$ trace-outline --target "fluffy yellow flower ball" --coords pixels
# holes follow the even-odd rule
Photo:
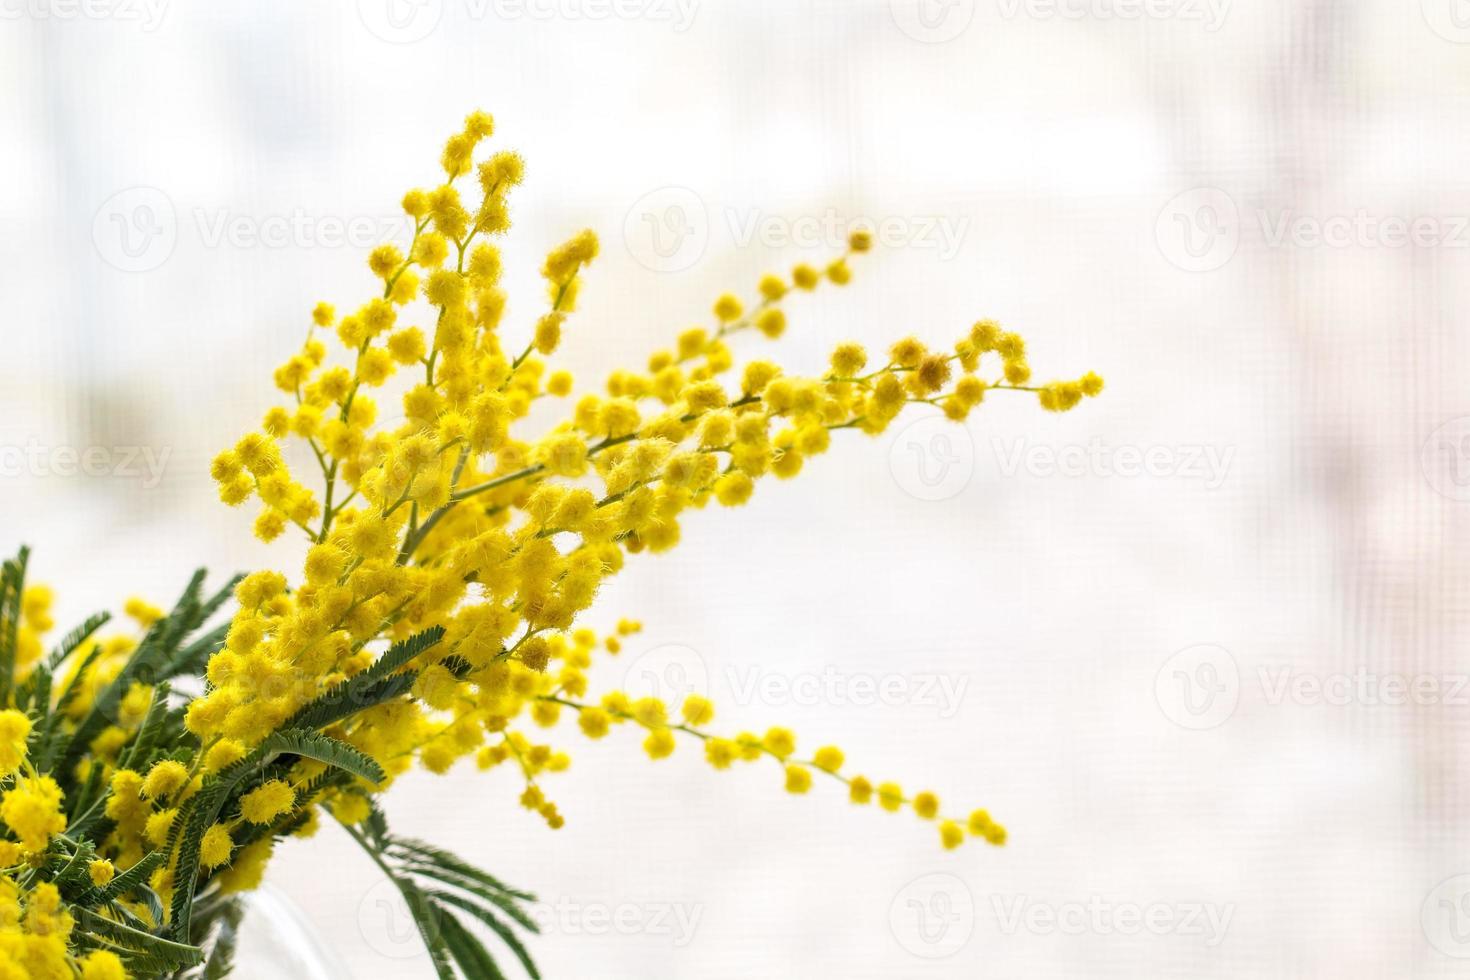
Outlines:
[[[710,700],[700,695],[688,695],[681,706],[681,713],[687,723],[696,726],[701,726],[710,722],[714,716],[714,707]]]
[[[254,824],[268,824],[277,817],[290,811],[295,804],[295,792],[290,785],[276,778],[265,783],[241,798],[241,813],[246,820]]]
[[[201,842],[200,859],[203,866],[211,869],[226,863],[229,859],[234,846],[234,843],[227,827],[216,823],[207,830]]]
[[[26,741],[31,730],[31,722],[24,713],[11,709],[0,711],[0,777],[7,776],[17,771],[26,757],[27,751]]]
[[[118,955],[106,950],[94,950],[81,961],[81,980],[127,980],[128,975]]]
[[[20,780],[0,798],[0,819],[16,833],[25,849],[32,852],[45,850],[51,835],[65,831],[66,821],[61,812],[62,793],[57,783],[49,775]]]

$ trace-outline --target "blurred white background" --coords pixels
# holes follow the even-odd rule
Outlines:
[[[586,225],[604,237],[564,357],[584,381],[666,343],[728,287],[748,294],[762,271],[825,258],[856,220],[880,225],[882,247],[858,262],[852,286],[797,298],[783,346],[743,348],[813,370],[842,338],[879,346],[910,330],[945,344],[986,315],[1024,332],[1042,378],[1102,372],[1109,391],[1064,417],[994,395],[964,429],[899,426],[877,441],[851,433],[792,484],[763,484],[749,508],[692,515],[676,552],[635,561],[598,601],[595,624],[637,615],[648,628],[597,681],[606,687],[663,682],[707,687],[730,729],[790,723],[808,746],[838,742],[856,770],[936,790],[953,813],[984,805],[1011,827],[1009,846],[941,852],[932,826],[849,804],[834,786],[790,798],[774,766],[713,773],[690,747],[654,766],[627,734],[592,745],[568,732],[574,768],[547,785],[569,820],[556,834],[517,807],[510,771],[406,778],[388,804],[398,829],[451,847],[542,897],[546,934],[533,948],[550,978],[1464,977],[1470,952],[1470,686],[1470,390],[1470,129],[1470,4],[1454,0],[368,0],[330,4],[164,0],[0,0],[0,264],[6,322],[0,372],[1,545],[34,544],[37,571],[63,591],[64,620],[134,592],[169,601],[193,569],[296,568],[297,550],[253,543],[247,515],[216,503],[206,462],[273,404],[270,369],[295,347],[319,298],[350,307],[370,294],[365,252],[392,231],[401,192],[435,180],[440,142],[476,106],[497,115],[496,145],[520,149],[530,164],[507,254],[515,331],[541,303],[535,272],[546,249]],[[270,874],[358,978],[432,976],[363,855],[331,828],[281,850]]]

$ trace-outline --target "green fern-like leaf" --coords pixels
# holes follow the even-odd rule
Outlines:
[[[87,888],[91,888],[88,876],[88,863],[96,856],[95,847],[91,841],[82,839],[70,857],[64,860],[52,878],[53,883],[65,894],[69,894],[80,884],[85,883]]]
[[[168,711],[167,702],[171,689],[167,681],[157,685],[154,689],[151,702],[137,735],[118,763],[118,768],[130,768],[140,760],[146,758],[149,752],[162,741],[167,727]]]
[[[165,678],[167,667],[183,640],[202,624],[207,606],[198,600],[206,573],[201,569],[194,574],[172,612],[152,625],[124,667],[110,683],[98,693],[91,709],[78,725],[70,740],[57,768],[62,773],[69,773],[99,732],[115,719],[121,699],[134,683],[156,685]]]
[[[443,868],[513,898],[528,901],[534,901],[534,895],[511,888],[494,877],[463,860],[449,851],[416,839],[394,836],[391,842],[392,849],[407,862],[428,864]]]
[[[222,648],[230,627],[230,622],[225,622],[201,635],[187,646],[179,650],[161,670],[161,677],[168,678],[183,676],[197,677],[203,674],[210,657]]]
[[[440,932],[451,955],[457,964],[462,975],[470,980],[485,978],[489,980],[505,980],[504,975],[482,943],[462,925],[454,915],[440,908],[439,912]]]
[[[408,690],[416,677],[416,672],[397,673],[411,661],[440,642],[444,634],[444,628],[436,626],[390,648],[370,667],[349,680],[340,682],[303,707],[284,724],[289,728],[323,728],[365,709],[394,699]]]
[[[511,928],[494,916],[492,912],[459,895],[432,890],[428,892],[429,897],[441,905],[447,905],[463,911],[488,928],[511,950],[532,980],[540,980],[540,975],[531,958],[529,953]]]
[[[174,833],[182,823],[186,827],[178,837],[176,879],[178,883],[171,908],[174,937],[189,936],[194,884],[199,872],[200,861],[199,850],[204,834],[217,817],[232,792],[249,777],[257,775],[281,756],[290,754],[313,759],[341,769],[374,783],[381,782],[385,774],[375,761],[351,746],[318,732],[294,730],[272,734],[247,756],[226,768],[205,784],[191,801],[192,809],[175,817]]]
[[[111,620],[111,613],[104,611],[91,615],[79,625],[68,632],[57,646],[52,649],[47,658],[46,665],[53,672],[99,629]]]
[[[345,829],[373,859],[404,896],[440,978],[453,977],[455,968],[466,978],[504,977],[481,941],[456,917],[459,912],[491,931],[511,950],[533,980],[540,978],[530,955],[510,924],[495,914],[498,910],[513,922],[535,933],[537,927],[516,902],[520,899],[530,900],[532,896],[509,887],[450,852],[416,840],[394,837],[388,830],[382,811],[374,805],[364,823]],[[443,886],[464,891],[465,895],[443,890]]]
[[[119,954],[130,968],[139,973],[149,975],[203,963],[203,952],[199,947],[171,940],[106,917],[84,908],[79,908],[74,911],[78,926],[94,936],[102,937],[127,951]]]
[[[262,743],[262,748],[277,755],[289,753],[316,760],[351,773],[375,784],[385,779],[385,773],[377,762],[351,745],[318,732],[297,729],[274,733]]]
[[[0,574],[0,696],[8,696],[12,688],[21,614],[21,600],[30,552],[28,548],[22,546],[15,558],[5,561]]]

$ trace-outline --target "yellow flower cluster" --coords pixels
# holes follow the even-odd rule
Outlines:
[[[0,797],[0,818],[17,836],[23,849],[30,852],[39,852],[45,849],[51,836],[65,830],[66,822],[61,812],[62,793],[56,782],[50,776],[28,776],[17,780]]]
[[[0,778],[8,778],[8,785],[0,794],[0,821],[15,839],[0,839],[0,980],[25,980],[29,978],[81,978],[85,980],[123,980],[127,975],[119,958],[108,950],[94,950],[78,958],[68,950],[74,922],[56,886],[47,881],[29,882],[29,873],[54,836],[66,830],[61,791],[54,779],[36,774],[28,759],[32,723],[26,714],[13,708],[0,709]],[[41,658],[42,639],[54,626],[49,613],[53,599],[50,588],[35,585],[25,590],[22,599],[23,618],[17,629],[17,677],[26,677]],[[96,865],[112,869],[109,861],[97,861]],[[103,650],[97,650],[97,660],[103,660]]]
[[[574,399],[562,422],[529,439],[516,431],[536,400],[570,396],[574,379],[546,365],[570,327],[586,271],[599,255],[596,235],[582,230],[545,257],[545,306],[518,326],[508,321],[498,240],[510,227],[508,198],[525,168],[514,152],[477,153],[494,128],[490,116],[475,112],[443,148],[443,182],[402,198],[415,230],[407,246],[381,245],[367,259],[377,294],[343,316],[325,302],[315,307],[303,346],[274,372],[284,403],[211,464],[222,500],[235,506],[257,498],[256,535],[270,542],[294,524],[308,544],[300,586],[271,571],[251,575],[237,589],[239,605],[223,649],[208,663],[208,691],[189,706],[185,724],[204,744],[194,769],[208,774],[239,758],[326,690],[373,667],[381,639],[399,641],[438,627],[444,640],[402,666],[418,671],[411,692],[335,724],[327,732],[371,756],[392,779],[417,761],[434,773],[475,752],[482,767],[514,759],[529,783],[521,801],[557,827],[563,820],[535,778],[568,767],[568,757],[511,728],[522,713],[546,727],[568,708],[593,738],[628,720],[646,729],[645,748],[654,759],[673,752],[675,731],[703,740],[712,765],[770,756],[785,765],[788,790],[804,793],[817,771],[848,783],[851,798],[938,819],[937,801],[841,774],[841,754],[830,748],[802,761],[782,731],[723,739],[701,729],[713,710],[695,699],[681,706],[683,722],[670,723],[665,705],[609,694],[599,702],[584,701],[594,635],[576,626],[603,582],[636,553],[672,548],[689,511],[744,504],[764,477],[792,478],[843,429],[878,435],[911,403],[930,404],[960,422],[993,390],[1034,392],[1045,409],[1063,411],[1103,389],[1097,375],[1034,386],[1022,338],[984,319],[943,350],[906,337],[875,359],[858,343],[839,344],[823,374],[793,376],[766,359],[738,361],[732,343],[743,331],[779,338],[788,326],[784,303],[792,293],[850,281],[852,257],[873,247],[870,233],[854,233],[847,252],[821,269],[808,265],[761,279],[753,303],[722,295],[713,306],[713,327],[691,327],[639,369],[613,370],[600,391]],[[319,770],[302,762],[287,780],[247,798],[241,820],[280,823],[322,804],[348,824],[368,816],[368,797],[386,786],[356,785],[303,794]],[[121,827],[142,841],[166,834],[171,792],[137,795],[130,778],[114,799]],[[968,832],[1000,844],[1005,832],[979,810],[968,822],[942,821],[942,842],[953,848]],[[320,495],[297,474],[302,466],[320,471]],[[226,838],[217,835],[211,857],[225,857]]]
[[[197,752],[192,769],[175,760],[163,759],[143,773],[127,768],[111,769],[105,815],[115,826],[104,848],[124,870],[135,864],[146,854],[169,847],[180,807],[199,792],[206,776],[217,772],[243,756],[243,749],[235,740],[222,739]],[[225,868],[217,877],[224,894],[249,890],[257,886],[272,852],[272,840],[268,836],[237,848],[235,836],[247,834],[252,825],[272,825],[296,808],[296,790],[280,779],[265,782],[241,798],[239,812],[207,827],[201,842],[201,863],[205,869]],[[166,862],[150,875],[150,887],[167,901],[174,889],[173,871],[179,854],[168,849]],[[295,770],[303,782],[321,769],[304,762]],[[299,836],[309,836],[317,827],[308,820],[292,830]]]
[[[770,360],[736,357],[741,334],[782,337],[791,295],[850,282],[853,258],[872,249],[872,234],[859,230],[836,260],[763,277],[749,302],[727,293],[713,303],[711,326],[688,328],[638,368],[611,371],[598,389],[572,399],[573,376],[550,368],[600,246],[593,231],[579,231],[544,258],[545,298],[533,315],[509,322],[498,241],[510,227],[509,197],[525,170],[516,153],[479,151],[495,126],[479,111],[443,147],[443,181],[403,196],[413,239],[369,254],[374,296],[343,316],[325,302],[313,309],[302,347],[274,372],[282,403],[210,465],[224,502],[259,501],[254,533],[271,542],[295,526],[307,539],[300,579],[262,570],[238,581],[229,628],[178,648],[229,595],[202,602],[198,578],[171,614],[138,597],[123,606],[139,633],[93,638],[101,616],[45,655],[43,638],[54,628],[51,590],[24,583],[24,550],[0,584],[0,805],[0,976],[120,980],[152,954],[194,964],[189,915],[196,889],[226,895],[257,887],[279,837],[312,834],[324,809],[362,841],[387,842],[372,798],[416,763],[439,774],[471,755],[482,769],[512,763],[524,780],[519,802],[555,829],[565,822],[542,780],[571,766],[570,756],[537,735],[568,720],[593,740],[621,727],[638,732],[651,760],[670,757],[682,737],[697,739],[714,769],[768,758],[780,767],[787,792],[807,794],[819,775],[844,784],[849,800],[934,821],[946,849],[975,837],[999,846],[1007,832],[982,809],[963,819],[943,817],[937,796],[848,773],[843,751],[829,744],[802,758],[790,730],[715,734],[713,703],[693,694],[675,705],[621,691],[588,695],[596,651],[615,655],[641,624],[625,620],[603,638],[582,623],[602,584],[636,554],[673,548],[693,511],[744,505],[764,478],[792,479],[844,429],[879,435],[912,403],[933,406],[960,423],[993,391],[1030,391],[1045,410],[1066,412],[1104,387],[1098,375],[1034,385],[1022,337],[984,319],[943,349],[903,337],[875,359],[859,343],[838,344],[822,372],[792,375]],[[535,402],[569,398],[560,422],[532,436],[521,432]],[[179,703],[178,676],[203,684]]]
[[[111,951],[97,949],[78,957],[70,954],[68,946],[74,923],[55,885],[44,881],[24,890],[17,881],[18,869],[0,870],[0,980],[125,980],[127,974],[119,957]]]
[[[964,824],[940,816],[937,796],[926,791],[908,799],[898,785],[887,781],[875,787],[865,776],[842,773],[846,756],[837,746],[818,747],[809,759],[797,758],[795,734],[777,726],[760,735],[745,731],[729,738],[711,733],[707,727],[716,714],[711,700],[699,694],[686,695],[674,713],[666,702],[654,697],[632,698],[623,691],[610,691],[595,702],[586,700],[587,672],[599,643],[591,630],[577,629],[568,642],[554,642],[547,671],[525,674],[512,686],[527,693],[501,702],[488,724],[499,731],[499,741],[480,750],[477,761],[485,769],[513,758],[523,772],[528,785],[521,804],[542,814],[554,829],[562,823],[554,805],[547,801],[535,778],[543,771],[560,771],[570,765],[567,756],[547,745],[538,745],[507,726],[524,712],[539,726],[550,728],[561,720],[564,709],[575,715],[578,727],[587,738],[601,739],[615,727],[627,723],[644,732],[643,749],[653,761],[668,757],[676,750],[678,733],[702,742],[706,761],[716,769],[725,770],[738,761],[773,760],[783,768],[787,792],[804,795],[811,787],[817,772],[846,785],[851,802],[865,805],[876,799],[885,810],[896,811],[908,807],[925,820],[937,820],[942,846],[953,850],[966,840],[966,832],[997,846],[1005,843],[1006,831],[983,810],[975,810]],[[619,637],[638,630],[638,624],[624,621],[604,645],[613,654],[621,647]],[[473,698],[466,698],[463,705],[473,712]]]
[[[69,945],[74,921],[53,883],[35,880],[34,870],[67,827],[62,789],[54,777],[37,773],[30,759],[37,735],[30,715],[11,706],[0,711],[0,824],[7,833],[0,840],[0,980],[23,977],[122,980],[129,976],[120,957],[105,948],[82,953]],[[211,747],[192,770],[179,761],[163,759],[143,774],[117,765],[120,756],[133,741],[153,700],[153,687],[135,682],[117,704],[110,723],[104,726],[75,768],[83,780],[98,766],[108,787],[104,813],[113,827],[98,849],[103,854],[85,865],[89,881],[98,888],[166,843],[178,806],[199,790],[202,777],[239,758],[238,745],[222,741]],[[115,679],[139,644],[137,637],[120,633],[78,644],[68,673],[57,679],[56,689],[69,692],[64,703],[55,704],[65,721],[62,734],[70,735],[78,722],[96,708],[99,695]],[[24,683],[39,666],[44,638],[55,627],[50,615],[53,593],[46,586],[29,586],[23,593],[17,636],[16,680]],[[257,886],[270,852],[268,839],[244,847],[219,880],[225,894]],[[229,831],[251,817],[248,811],[226,825],[215,825],[205,836],[202,861],[207,869],[228,863],[233,849]],[[163,617],[163,611],[139,598],[127,600],[123,610],[144,630]],[[152,872],[147,883],[166,901],[172,890],[171,865]],[[119,903],[144,921],[152,921],[153,911],[138,902]]]

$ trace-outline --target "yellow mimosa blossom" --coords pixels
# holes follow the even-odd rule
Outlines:
[[[241,814],[248,822],[256,824],[267,824],[279,816],[291,810],[295,802],[295,794],[291,786],[280,780],[270,780],[244,796],[241,801]]]
[[[580,380],[557,363],[565,347],[597,343],[577,309],[584,290],[600,286],[602,244],[593,229],[571,231],[543,257],[535,296],[510,301],[503,249],[526,164],[515,152],[489,148],[495,121],[476,111],[443,144],[431,182],[401,196],[408,234],[369,250],[357,302],[303,304],[302,339],[261,383],[274,386],[247,430],[208,462],[219,496],[261,542],[293,542],[301,572],[262,569],[208,591],[201,571],[171,607],[129,597],[116,631],[105,612],[56,637],[51,588],[27,581],[27,549],[0,570],[0,979],[123,980],[130,975],[193,975],[206,953],[193,944],[236,908],[234,896],[259,886],[278,839],[311,836],[328,815],[431,917],[436,968],[485,973],[458,894],[477,895],[524,926],[515,903],[526,898],[430,843],[395,836],[377,799],[412,768],[447,774],[464,760],[511,781],[524,814],[554,830],[567,824],[553,789],[574,764],[561,739],[623,737],[662,761],[688,743],[715,770],[765,764],[793,795],[846,792],[849,801],[932,820],[945,850],[974,837],[999,847],[1008,833],[982,809],[960,820],[943,814],[938,795],[845,773],[846,754],[833,744],[803,754],[791,728],[715,731],[715,701],[687,687],[674,697],[596,688],[607,659],[635,651],[642,624],[626,617],[606,631],[596,601],[614,575],[680,545],[704,521],[732,518],[779,480],[798,479],[846,440],[884,435],[913,406],[960,424],[996,398],[1021,394],[1047,411],[1067,412],[1105,389],[1100,375],[1036,381],[1024,338],[994,320],[978,319],[947,343],[916,334],[869,346],[841,340],[796,371],[749,348],[799,332],[803,294],[850,285],[876,243],[872,230],[856,229],[837,252],[761,276],[748,293],[727,292],[640,359]]]
[[[65,831],[66,820],[61,811],[62,793],[55,780],[47,776],[20,779],[0,796],[0,818],[16,835],[27,851],[38,852],[44,850],[50,836]]]

